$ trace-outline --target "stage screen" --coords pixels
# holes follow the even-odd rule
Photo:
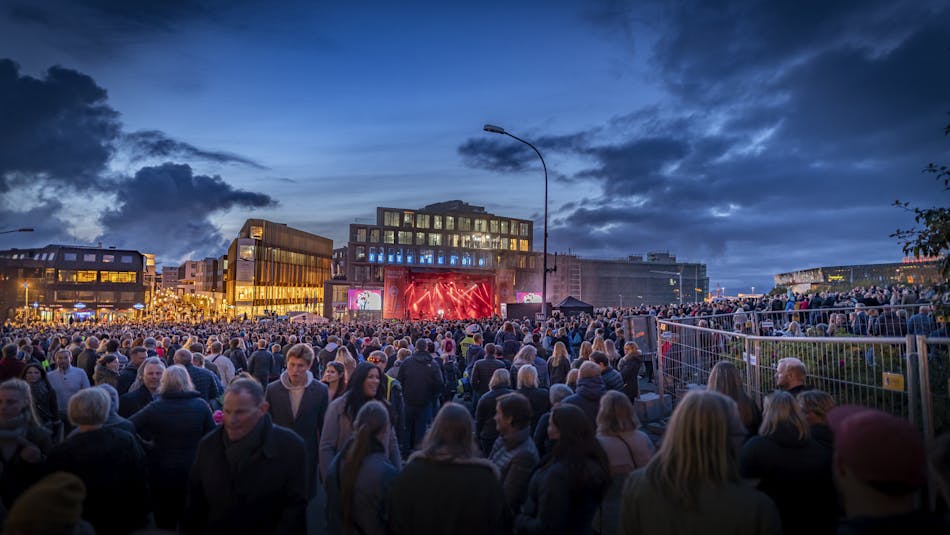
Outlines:
[[[490,317],[494,312],[494,279],[493,275],[468,273],[395,270],[387,269],[385,282],[387,298],[385,317],[411,320],[430,319],[469,319]]]
[[[382,291],[375,289],[348,289],[348,307],[350,310],[365,311],[382,311]]]
[[[542,296],[540,292],[516,292],[516,299],[517,303],[542,303]]]

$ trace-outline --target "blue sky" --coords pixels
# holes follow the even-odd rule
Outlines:
[[[154,253],[167,262],[220,253],[247,217],[267,217],[344,242],[349,222],[374,217],[376,205],[415,207],[460,198],[496,213],[535,219],[540,239],[542,176],[535,156],[513,140],[481,132],[482,123],[495,123],[537,143],[551,169],[551,249],[605,258],[662,249],[709,266],[711,286],[770,288],[772,273],[818,265],[898,260],[903,255],[889,233],[912,224],[910,216],[889,205],[897,198],[921,205],[946,204],[946,192],[920,171],[929,161],[950,162],[943,128],[950,119],[949,10],[942,2],[471,2],[288,3],[189,1],[139,6],[111,0],[1,1],[0,9],[0,114],[13,120],[0,121],[0,188],[3,228],[34,225],[34,234],[6,235],[2,247],[102,241]]]

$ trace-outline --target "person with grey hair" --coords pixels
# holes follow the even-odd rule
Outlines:
[[[157,398],[161,379],[166,366],[160,357],[148,357],[139,367],[137,373],[138,377],[132,385],[130,391],[120,396],[119,413],[123,417],[127,418],[137,412]]]
[[[550,417],[550,410],[540,416],[533,432],[533,439],[540,456],[543,458],[547,452],[549,452],[553,446],[553,442],[549,439],[547,431]],[[552,409],[556,407],[565,399],[574,393],[570,387],[562,383],[558,383],[551,386],[549,390],[549,399]]]
[[[194,388],[186,369],[178,364],[164,370],[158,391],[160,397],[133,415],[130,419],[137,433],[155,445],[148,451],[149,485],[155,493],[154,508],[157,528],[172,530],[176,529],[185,505],[188,475],[202,437],[215,428],[210,408]]]
[[[90,387],[89,378],[84,371],[71,365],[72,353],[67,349],[59,349],[54,355],[55,368],[48,373],[48,378],[56,394],[60,415],[65,427],[64,432],[68,432],[71,428],[68,424],[66,417],[68,403],[72,396],[82,390]]]
[[[918,308],[918,313],[911,316],[907,321],[907,335],[920,335],[927,336],[937,328],[935,321],[931,313],[931,307],[928,305],[923,305]]]
[[[219,396],[221,392],[221,388],[218,380],[218,376],[209,370],[195,366],[193,362],[193,355],[188,349],[178,349],[174,355],[174,364],[183,366],[187,371],[197,392],[198,391],[202,398],[209,402]]]
[[[302,533],[306,530],[305,512],[307,503],[306,450],[303,440],[294,432],[273,424],[262,386],[256,380],[240,378],[233,381],[225,392],[223,406],[224,424],[207,434],[200,442],[189,476],[186,506],[181,520],[180,531],[186,534],[225,533]]]
[[[405,404],[406,426],[409,447],[414,448],[420,444],[426,431],[434,416],[434,406],[443,391],[444,383],[443,376],[440,368],[428,351],[429,339],[420,337],[415,344],[416,351],[400,366],[396,378],[403,387],[403,397]]]
[[[105,389],[97,387],[80,391],[70,399],[68,409],[69,420],[78,430],[61,444],[53,447],[46,464],[50,472],[62,471],[74,474],[82,480],[87,490],[81,513],[100,535],[119,535],[147,527],[150,510],[150,503],[145,454],[136,437],[121,428],[105,426],[110,413],[110,398]]]
[[[132,434],[135,434],[135,429],[131,422],[117,413],[120,405],[120,400],[117,390],[109,384],[104,384],[95,387],[103,390],[109,395],[110,401],[110,407],[107,419],[104,425],[107,427],[116,427]]]

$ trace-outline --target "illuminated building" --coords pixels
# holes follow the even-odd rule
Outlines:
[[[939,272],[939,260],[935,259],[905,259],[903,262],[859,265],[846,265],[819,267],[773,275],[776,286],[789,287],[797,292],[846,290],[858,286],[886,286],[895,284],[912,285],[929,285],[944,282]]]
[[[289,227],[285,224],[259,219],[249,219],[244,224],[237,238],[229,245],[225,269],[225,286],[226,300],[229,312],[235,316],[246,315],[250,317],[285,314],[294,311],[322,311],[324,302],[324,284],[330,277],[332,249],[332,241],[326,238]]]
[[[58,245],[50,245],[41,248],[29,249],[15,249],[0,251],[0,315],[4,319],[12,318],[26,310],[29,317],[49,321],[64,321],[82,319],[94,316],[102,320],[110,320],[120,316],[137,316],[146,305],[145,256],[139,251],[111,248]]]
[[[345,282],[337,281],[327,286],[334,293],[323,312],[329,317],[376,317],[410,319],[443,317],[449,319],[487,316],[499,312],[501,303],[513,302],[518,291],[541,292],[540,255],[533,252],[533,221],[490,214],[482,206],[474,206],[457,200],[427,205],[420,209],[378,207],[376,224],[351,224],[346,252]]]

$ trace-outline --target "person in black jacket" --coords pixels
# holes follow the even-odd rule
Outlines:
[[[622,376],[618,371],[611,367],[607,354],[600,351],[596,351],[590,354],[590,360],[599,366],[604,385],[607,390],[623,391],[624,383]]]
[[[488,455],[498,435],[497,427],[494,421],[497,401],[501,396],[512,393],[509,370],[502,368],[495,371],[490,382],[490,391],[480,398],[475,412],[476,435],[484,455]]]
[[[128,356],[129,362],[120,370],[116,388],[120,396],[128,392],[130,387],[134,383],[138,373],[138,369],[143,363],[147,357],[147,350],[141,346],[136,346],[131,349]]]
[[[138,388],[120,396],[118,414],[124,418],[128,418],[156,399],[158,395],[158,390],[165,366],[161,358],[157,357],[148,357],[139,368],[138,379],[141,383]]]
[[[581,409],[569,404],[562,404],[552,410],[548,431],[550,439],[556,442],[554,448],[535,472],[529,483],[527,498],[515,521],[515,532],[523,535],[544,534],[579,534],[592,533],[591,524],[597,509],[611,482],[607,457],[595,436],[594,426]]]
[[[160,398],[134,414],[130,419],[139,435],[150,444],[146,454],[148,461],[149,485],[155,497],[153,503],[157,528],[176,530],[184,507],[188,473],[194,460],[198,445],[202,437],[215,428],[210,408],[194,388],[187,372],[182,366],[174,365],[164,371],[158,391]]]
[[[174,355],[174,363],[183,366],[188,372],[194,386],[204,400],[210,401],[221,395],[219,377],[209,370],[203,368],[199,368],[193,364],[193,355],[188,349],[178,349]]]
[[[271,369],[273,368],[274,358],[273,354],[267,350],[267,341],[263,338],[258,341],[258,349],[253,352],[248,362],[248,371],[263,385],[268,385]]]
[[[623,391],[628,397],[633,404],[640,394],[639,385],[639,372],[643,363],[643,357],[636,342],[628,341],[623,345],[624,355],[619,361],[618,364],[620,374],[623,381]]]
[[[224,422],[222,426],[205,436],[199,444],[195,461],[190,471],[186,506],[181,525],[181,532],[187,534],[224,533],[254,533],[291,534],[303,533],[306,528],[305,514],[307,501],[306,450],[303,440],[293,432],[273,424],[261,385],[252,379],[237,379],[228,386],[223,403]]]
[[[88,388],[77,393],[69,400],[68,417],[78,431],[52,450],[47,461],[49,472],[62,471],[73,473],[82,480],[86,488],[86,496],[82,508],[82,514],[99,535],[124,534],[146,527],[150,510],[150,503],[145,454],[137,439],[126,431],[103,425],[108,417],[111,403],[108,395],[102,388]]]
[[[473,412],[477,405],[480,397],[486,394],[490,389],[491,378],[496,370],[506,368],[504,361],[498,359],[496,355],[496,346],[492,343],[485,345],[484,352],[485,356],[474,363],[470,376],[470,380],[473,392]]]
[[[444,383],[440,368],[428,351],[429,339],[421,338],[416,341],[416,352],[406,359],[400,367],[396,377],[403,387],[403,397],[405,401],[406,423],[409,445],[414,448],[420,444],[427,428],[432,420],[434,406],[442,392]]]
[[[575,393],[564,400],[563,403],[576,405],[584,411],[588,416],[592,425],[596,425],[596,417],[599,410],[599,405],[600,399],[606,391],[599,366],[592,362],[584,362],[579,369],[579,377]]]
[[[534,429],[542,414],[547,413],[550,409],[549,392],[547,388],[539,386],[538,373],[536,368],[532,365],[524,365],[519,369],[517,379],[517,392],[521,394],[527,398],[531,407],[530,430]]]

